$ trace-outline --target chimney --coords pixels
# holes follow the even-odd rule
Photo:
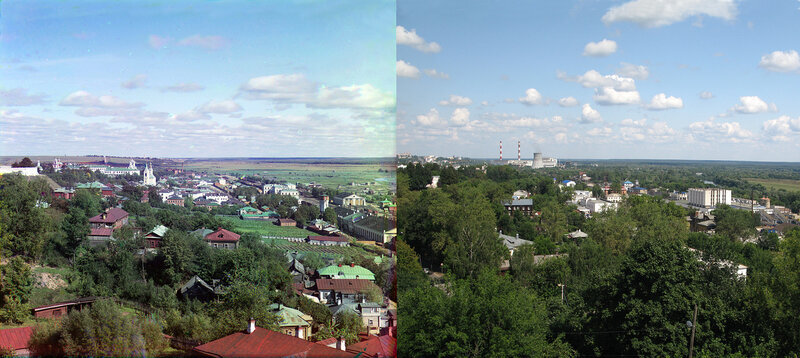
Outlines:
[[[250,318],[247,330],[247,333],[250,334],[254,332],[256,327],[255,322],[256,322],[254,318]]]
[[[346,342],[344,337],[339,337],[339,338],[336,344],[336,349],[338,349],[344,351],[346,350]]]

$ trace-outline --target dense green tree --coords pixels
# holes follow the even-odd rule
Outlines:
[[[335,211],[332,207],[327,207],[329,208],[326,208],[323,214],[323,219],[327,222],[332,225],[337,225],[337,215]]]
[[[24,255],[31,258],[37,258],[41,256],[45,245],[46,232],[52,230],[52,220],[37,203],[41,196],[35,190],[29,181],[19,174],[8,174],[0,177],[0,201],[2,208],[0,219],[5,230],[7,242],[3,249],[13,254]]]
[[[65,235],[65,240],[62,254],[71,260],[74,255],[76,249],[82,244],[83,244],[90,232],[89,222],[84,209],[76,206],[71,206],[61,225],[61,228]]]
[[[576,355],[570,348],[558,340],[549,343],[547,336],[547,320],[543,301],[530,291],[512,283],[510,277],[498,276],[495,272],[486,271],[473,280],[460,280],[448,282],[444,290],[431,286],[422,286],[406,292],[401,292],[398,309],[398,351],[400,356],[439,357],[567,357]]]
[[[716,225],[715,232],[719,234],[727,236],[732,239],[742,240],[754,237],[756,233],[755,227],[760,225],[760,219],[757,215],[744,210],[738,210],[724,204],[720,204],[712,213],[715,217],[715,221]]]
[[[168,230],[164,237],[158,254],[163,256],[165,267],[164,274],[167,280],[168,284],[176,284],[188,279],[191,274],[196,271],[196,267],[194,263],[195,254],[192,248],[191,241],[196,241],[191,236],[179,230]]]

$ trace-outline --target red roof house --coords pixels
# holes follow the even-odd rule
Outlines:
[[[241,331],[208,343],[194,347],[192,354],[209,357],[353,357],[355,354],[284,334],[255,326],[252,320],[247,330]]]
[[[104,212],[89,219],[91,227],[96,228],[106,227],[115,229],[120,227],[128,222],[128,218],[129,214],[125,211],[119,208],[109,208]]]
[[[205,236],[204,239],[211,247],[233,249],[238,248],[238,244],[240,235],[220,227],[218,230],[210,233]]]
[[[397,341],[392,335],[384,335],[382,336],[369,336],[367,339],[355,344],[348,346],[346,350],[351,353],[356,354],[361,353],[361,357],[393,357],[397,356],[396,347]]]
[[[17,327],[19,328],[0,329],[0,347],[5,347],[11,349],[16,356],[26,356],[30,355],[29,349],[28,347],[30,338],[33,330],[32,327]]]

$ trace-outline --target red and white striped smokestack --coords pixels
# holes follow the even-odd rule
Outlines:
[[[501,162],[503,160],[502,151],[502,141],[500,141],[500,158]]]
[[[521,160],[521,152],[520,141],[518,141],[518,161]]]

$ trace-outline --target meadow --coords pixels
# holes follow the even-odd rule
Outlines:
[[[283,227],[275,225],[271,221],[261,220],[242,220],[236,217],[224,216],[220,216],[225,220],[233,224],[234,229],[232,230],[240,234],[249,233],[254,233],[263,236],[292,237],[305,237],[316,234],[310,231],[296,227]]]
[[[746,181],[757,184],[761,184],[768,189],[773,190],[781,190],[781,189],[789,191],[800,191],[800,180],[786,179],[774,179],[752,178],[745,178]]]

